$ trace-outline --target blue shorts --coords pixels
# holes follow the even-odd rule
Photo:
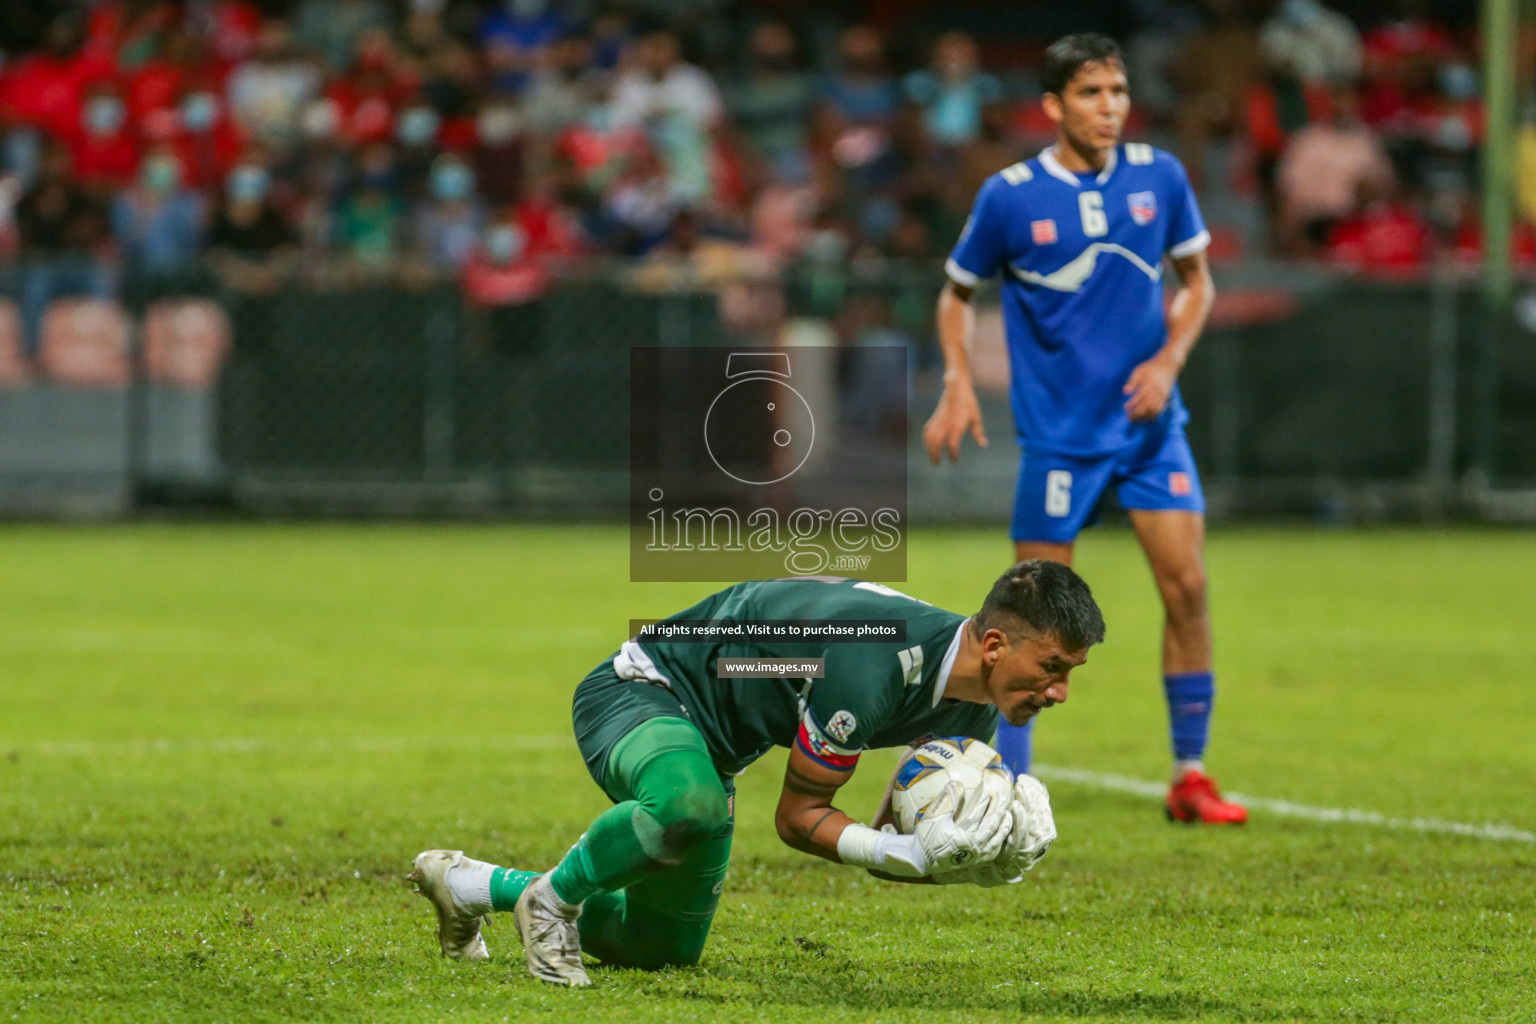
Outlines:
[[[1012,540],[1065,544],[1073,542],[1084,527],[1092,524],[1095,509],[1106,489],[1115,485],[1121,508],[1143,510],[1176,510],[1205,512],[1203,494],[1190,446],[1181,427],[1150,432],[1142,443],[1120,452],[1090,456],[1072,456],[1024,448],[1021,458],[1011,530]]]

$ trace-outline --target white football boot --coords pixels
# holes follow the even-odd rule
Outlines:
[[[455,959],[479,961],[490,959],[481,931],[483,915],[465,911],[455,902],[448,880],[449,871],[470,861],[461,851],[429,850],[416,855],[412,869],[405,879],[417,884],[416,891],[432,903],[438,918],[437,932],[443,955]]]
[[[592,984],[582,964],[579,933],[576,922],[581,909],[566,910],[557,902],[547,873],[526,887],[515,905],[514,919],[524,945],[528,966],[534,977],[552,984],[574,987],[583,987]]]

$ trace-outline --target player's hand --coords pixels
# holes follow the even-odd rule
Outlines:
[[[1011,803],[999,799],[989,792],[967,809],[963,819],[956,820],[954,809],[961,805],[962,792],[958,784],[953,783],[931,804],[913,832],[925,857],[930,874],[936,878],[947,872],[995,859],[1007,838],[1011,827]]]
[[[880,871],[897,878],[923,878],[929,874],[927,859],[923,851],[912,836],[902,836],[894,824],[886,823],[879,829],[882,834],[891,838],[882,843],[881,850],[883,856]]]
[[[1011,792],[1010,826],[1005,843],[995,859],[933,876],[938,884],[966,883],[986,887],[1017,883],[1045,854],[1056,837],[1056,831],[1047,793],[1043,785],[1032,776],[1020,775]]]
[[[979,446],[984,448],[989,445],[984,431],[979,403],[973,386],[968,382],[956,382],[945,387],[934,413],[924,427],[923,442],[931,461],[935,464],[941,463],[941,452],[947,450],[952,461],[958,462],[962,438],[969,431]]]
[[[1170,398],[1178,376],[1179,368],[1167,358],[1160,354],[1137,366],[1131,373],[1123,389],[1128,398],[1123,405],[1132,421],[1154,420],[1161,414]]]
[[[1057,833],[1047,790],[1039,780],[1029,774],[1020,774],[1014,783],[1013,825],[1004,848],[998,859],[1000,867],[1006,871],[1015,871],[1020,874],[1033,868],[1044,856],[1057,837]]]

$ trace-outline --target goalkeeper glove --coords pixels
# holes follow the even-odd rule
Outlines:
[[[900,877],[913,878],[952,872],[958,868],[993,860],[1007,839],[1011,829],[1011,791],[1005,797],[989,790],[965,809],[959,821],[953,812],[963,795],[958,785],[952,783],[927,809],[911,835],[902,835],[889,823],[880,832],[861,825],[848,825],[839,838],[837,850],[841,862],[878,870]]]
[[[923,819],[914,827],[914,834],[925,854],[931,874],[938,880],[945,873],[992,861],[1007,841],[1011,825],[1010,807],[1012,794],[1001,787],[985,785],[980,796],[963,809],[962,817],[955,819],[955,808],[961,804],[963,794],[958,785],[952,782],[924,811]]]
[[[992,861],[971,866],[934,878],[942,884],[968,883],[986,887],[1015,883],[1044,856],[1057,835],[1046,789],[1037,779],[1028,775],[1019,775],[1011,790],[1010,826],[1006,840],[998,856]]]

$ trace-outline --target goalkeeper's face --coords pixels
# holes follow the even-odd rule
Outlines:
[[[1042,710],[1067,700],[1070,672],[1086,661],[1087,651],[1067,649],[1054,634],[1033,634],[1013,642],[997,643],[984,653],[984,662],[991,661],[985,684],[990,696],[1004,718],[1012,725],[1023,725]]]

